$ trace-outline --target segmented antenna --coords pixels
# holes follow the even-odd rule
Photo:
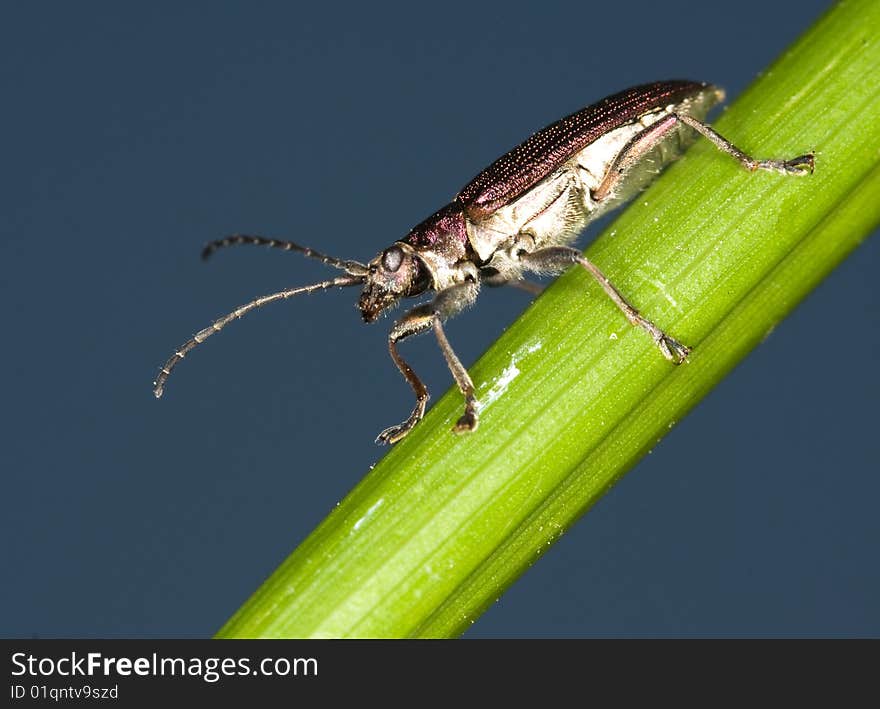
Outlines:
[[[154,383],[153,393],[158,398],[162,396],[165,383],[176,365],[194,348],[219,331],[232,321],[241,317],[249,312],[272,302],[285,299],[298,294],[309,293],[334,287],[345,287],[363,284],[365,277],[358,275],[338,277],[311,285],[287,289],[257,298],[237,308],[231,312],[215,321],[211,325],[195,334],[192,338],[182,345],[166,362],[161,369]]]
[[[307,257],[316,259],[329,266],[343,270],[353,275],[365,275],[368,271],[367,266],[359,262],[351,260],[344,260],[325,255],[310,248],[302,246],[290,241],[273,239],[257,235],[233,234],[221,239],[212,241],[206,244],[201,252],[202,259],[208,259],[213,253],[219,249],[235,245],[256,245],[301,253]]]

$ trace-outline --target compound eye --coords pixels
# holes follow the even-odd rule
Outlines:
[[[389,272],[396,272],[401,266],[403,259],[403,252],[399,247],[394,246],[384,251],[382,258],[382,263],[383,269]]]

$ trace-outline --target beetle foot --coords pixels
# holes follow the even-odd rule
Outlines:
[[[375,443],[379,445],[388,445],[396,443],[406,436],[419,422],[423,418],[428,397],[427,392],[424,392],[424,396],[420,396],[413,410],[407,420],[397,425],[386,428],[375,438]]]
[[[690,353],[692,349],[663,333],[655,340],[665,358],[678,365],[685,361]]]
[[[787,160],[775,159],[759,160],[752,163],[752,170],[763,170],[776,172],[787,175],[798,175],[813,174],[815,166],[815,154],[812,152]]]
[[[466,411],[458,420],[452,430],[457,434],[461,434],[473,431],[478,427],[478,417],[474,411]]]
[[[799,156],[790,160],[786,161],[787,174],[813,174],[815,167],[815,154],[812,152]]]
[[[375,439],[375,443],[379,445],[388,445],[396,443],[407,435],[414,425],[408,421],[401,424],[389,427],[383,430]]]

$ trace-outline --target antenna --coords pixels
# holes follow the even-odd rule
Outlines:
[[[298,294],[309,293],[334,287],[346,287],[364,284],[365,275],[353,275],[341,276],[315,284],[287,289],[257,298],[239,307],[222,317],[216,320],[210,325],[197,333],[177,350],[166,362],[161,369],[154,383],[153,392],[157,398],[161,397],[167,380],[176,365],[193,349],[215,333],[219,332],[227,325],[234,320],[240,318],[249,312],[272,302],[286,299]]]
[[[256,245],[301,253],[307,257],[316,259],[329,266],[343,270],[352,275],[366,275],[368,271],[367,266],[357,261],[340,259],[325,255],[310,248],[302,246],[291,241],[273,239],[257,235],[233,234],[221,239],[211,241],[204,246],[201,256],[203,260],[207,260],[213,253],[219,249],[235,245]]]

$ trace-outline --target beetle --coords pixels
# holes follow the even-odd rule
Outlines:
[[[433,329],[444,357],[465,401],[465,407],[453,430],[459,434],[477,429],[479,407],[472,380],[447,339],[442,323],[474,303],[482,286],[515,285],[529,289],[524,273],[556,274],[575,264],[587,270],[631,323],[647,332],[666,359],[680,365],[691,350],[643,316],[596,266],[571,244],[589,222],[632,197],[700,134],[751,172],[762,170],[800,176],[814,171],[814,152],[787,159],[754,159],[703,122],[710,108],[724,98],[723,90],[709,83],[673,79],[641,85],[619,92],[557,121],[539,131],[501,157],[466,184],[451,201],[367,263],[331,257],[293,242],[238,233],[206,244],[202,254],[204,259],[220,248],[240,244],[263,245],[300,253],[346,273],[322,282],[265,295],[239,307],[194,335],[165,362],[154,383],[154,395],[160,397],[171,371],[189,351],[236,319],[271,302],[335,287],[364,286],[357,304],[364,321],[370,323],[402,299],[434,294],[430,300],[409,310],[391,329],[388,340],[390,356],[414,392],[417,402],[406,420],[381,432],[375,442],[389,445],[402,439],[422,419],[429,396],[427,388],[398,351],[399,341]]]

